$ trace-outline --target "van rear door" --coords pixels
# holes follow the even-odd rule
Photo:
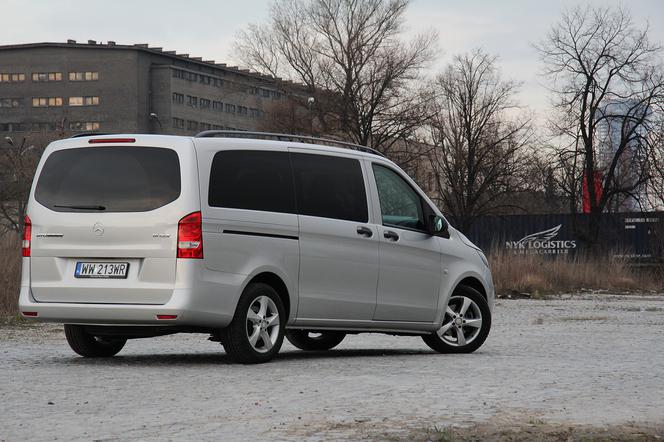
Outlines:
[[[198,182],[193,147],[190,140],[170,137],[151,137],[143,142],[91,145],[87,139],[62,141],[46,151],[39,167],[28,210],[32,223],[32,246],[30,264],[32,294],[37,302],[132,304],[164,304],[170,300],[176,281],[177,225],[183,216],[199,209],[198,186],[189,184]],[[164,145],[164,141],[172,142],[180,146]]]

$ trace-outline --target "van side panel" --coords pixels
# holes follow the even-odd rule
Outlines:
[[[298,218],[296,214],[220,207],[210,207],[209,200],[211,166],[216,153],[232,150],[261,150],[245,140],[195,139],[200,177],[200,193],[203,218],[204,258],[204,278],[209,279],[225,280],[235,276],[241,276],[246,281],[257,274],[257,270],[274,273],[285,282],[290,298],[290,320],[294,319],[297,308],[299,257],[299,233]],[[281,148],[272,146],[269,150],[273,152],[288,152],[285,147]]]

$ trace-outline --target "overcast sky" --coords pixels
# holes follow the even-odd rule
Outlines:
[[[267,15],[270,0],[195,0],[179,1],[157,0],[0,0],[0,12],[3,24],[0,28],[0,44],[11,44],[48,41],[64,42],[68,39],[105,41],[110,40],[126,44],[143,43],[222,62],[232,62],[231,44],[236,32],[248,23],[264,21]],[[548,0],[413,0],[406,17],[410,33],[429,28],[439,31],[441,54],[435,68],[440,68],[452,55],[480,47],[493,54],[498,55],[504,76],[524,82],[519,99],[522,104],[530,106],[540,116],[546,112],[548,100],[544,79],[538,75],[541,67],[531,44],[542,39],[552,24],[558,20],[563,9],[577,4],[610,5],[626,5],[639,27],[650,23],[650,36],[653,41],[664,44],[664,0]]]

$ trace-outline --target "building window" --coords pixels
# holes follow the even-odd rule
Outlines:
[[[177,93],[173,93],[172,96],[173,103],[178,104],[183,104],[184,102],[184,94]]]
[[[95,106],[99,104],[99,97],[95,96],[87,96],[83,97],[69,97],[68,102],[69,106]]]
[[[57,130],[57,125],[56,123],[48,122],[35,122],[37,123],[32,123],[31,128],[32,131],[37,131],[41,132],[48,131],[53,131]]]
[[[220,112],[223,111],[223,103],[219,101],[213,101],[212,106],[213,110],[220,111]]]
[[[0,108],[17,108],[22,106],[23,102],[24,101],[20,98],[0,98]]]
[[[32,82],[43,82],[62,81],[62,72],[39,72],[37,73],[32,73]]]
[[[189,81],[197,81],[199,76],[195,73],[190,72],[178,69],[173,69],[173,78],[178,78]]]
[[[197,107],[198,105],[198,98],[194,96],[188,95],[187,96],[187,104],[192,107]]]
[[[26,76],[22,73],[0,73],[0,82],[6,83],[10,83],[21,82],[25,81]]]
[[[60,97],[36,97],[32,99],[32,107],[59,107],[63,105],[63,99]]]
[[[69,72],[69,81],[96,81],[100,78],[98,72],[86,71],[84,72]]]
[[[267,89],[262,89],[262,93],[263,97],[267,98],[271,97],[270,96],[271,91]]]
[[[199,130],[205,131],[206,130],[211,130],[212,128],[212,124],[208,123],[202,122],[200,123],[199,124]]]
[[[23,123],[0,123],[0,132],[22,132],[26,131],[26,125]]]
[[[172,122],[173,128],[180,129],[184,129],[185,125],[185,120],[183,119],[173,117]]]
[[[237,109],[237,113],[244,116],[248,115],[248,108],[244,106],[238,106]]]
[[[251,108],[250,111],[250,116],[253,118],[258,118],[260,114],[259,113],[259,109],[253,108]]]
[[[235,105],[231,104],[226,104],[225,107],[225,111],[228,113],[235,113]]]
[[[224,84],[223,79],[214,78],[214,86],[219,88],[223,87]]]
[[[213,124],[212,127],[213,130],[223,130],[223,126],[215,124]]]
[[[69,127],[71,131],[90,131],[99,130],[100,126],[100,122],[88,122],[74,121],[69,123]]]
[[[209,109],[211,104],[211,101],[208,99],[201,98],[200,101],[200,108],[203,109]]]
[[[187,129],[190,130],[198,130],[198,123],[197,121],[189,120],[187,122]]]

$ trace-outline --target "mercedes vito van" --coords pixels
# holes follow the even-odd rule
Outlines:
[[[424,192],[396,165],[372,149],[329,140],[259,133],[208,131],[193,137],[149,135],[108,135],[71,138],[49,144],[40,161],[29,198],[23,241],[23,269],[19,304],[21,315],[32,320],[64,323],[67,341],[75,352],[86,357],[106,357],[116,355],[128,340],[181,332],[204,333],[222,344],[230,359],[243,363],[267,362],[278,353],[284,337],[302,350],[328,350],[339,344],[347,333],[377,332],[402,335],[418,335],[437,352],[472,352],[482,345],[490,330],[494,291],[488,264],[483,252],[450,225]]]

